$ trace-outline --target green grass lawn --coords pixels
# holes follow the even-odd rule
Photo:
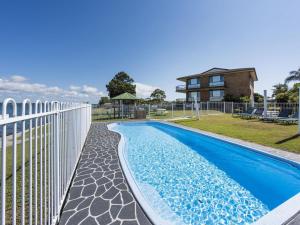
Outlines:
[[[245,120],[238,118],[234,118],[230,115],[223,115],[205,115],[201,116],[200,120],[191,119],[185,120],[180,120],[174,121],[175,123],[194,128],[219,134],[252,142],[267,146],[273,147],[292,152],[300,153],[300,136],[296,136],[298,127],[298,125],[282,125],[274,123],[265,123],[258,120]]]

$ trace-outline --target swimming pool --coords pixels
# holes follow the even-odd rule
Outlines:
[[[159,122],[135,122],[133,123],[120,123],[112,125],[110,129],[120,133],[124,142],[123,151],[124,159],[136,186],[134,193],[140,195],[154,217],[160,218],[163,223],[178,224],[251,224],[293,196],[300,192],[300,169],[299,165],[260,153],[238,145]]]

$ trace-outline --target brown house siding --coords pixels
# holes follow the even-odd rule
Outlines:
[[[244,96],[250,96],[251,94],[250,86],[251,82],[251,77],[249,73],[247,72],[241,72],[239,73],[229,74],[224,76],[225,84],[225,94],[232,95],[237,97]]]

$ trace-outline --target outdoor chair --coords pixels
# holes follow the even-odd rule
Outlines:
[[[241,112],[241,109],[238,110],[238,112],[233,113],[232,116],[237,117],[242,117],[244,115],[248,115],[252,113],[254,109],[255,108],[250,107],[245,111],[247,112]]]
[[[241,117],[239,116],[243,113],[243,109],[241,108],[237,108],[236,110],[235,108],[232,114],[232,117]],[[246,113],[251,113],[252,109],[250,108],[249,108]]]
[[[281,110],[277,116],[272,116],[262,117],[261,119],[265,122],[271,122],[278,121],[280,119],[284,119],[289,118],[290,114],[291,116],[292,110],[290,109],[284,109],[286,110]]]
[[[251,118],[255,113],[257,110],[256,108],[252,108],[252,111],[249,113],[243,113],[239,116],[243,119],[251,119]]]
[[[262,109],[257,109],[254,113],[254,114],[248,116],[248,119],[252,119],[259,118],[263,115],[264,110]]]
[[[295,124],[299,122],[299,112],[295,112],[291,117],[283,118],[278,119],[277,122],[281,124],[289,125],[291,124]]]
[[[251,115],[255,113],[257,109],[255,108],[248,108],[246,112],[244,113],[239,113],[235,114],[238,115],[240,117],[245,117]]]

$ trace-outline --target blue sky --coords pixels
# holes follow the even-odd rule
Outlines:
[[[125,71],[132,76],[139,86],[139,94],[146,97],[154,87],[159,87],[166,91],[168,100],[183,96],[175,92],[175,86],[181,83],[175,77],[201,72],[214,67],[234,68],[243,67],[256,67],[259,80],[255,85],[256,91],[262,93],[264,89],[271,90],[272,85],[283,81],[290,71],[300,68],[300,31],[299,27],[300,15],[300,0],[226,0],[212,0],[208,1],[192,0],[153,0],[149,1],[131,0],[113,0],[107,1],[93,0],[85,1],[79,0],[61,1],[28,1],[1,0],[0,7],[0,88],[2,95],[19,95],[18,91],[24,88],[23,95],[40,96],[42,92],[62,96],[62,93],[86,96],[95,101],[99,94],[106,94],[105,84],[119,71]]]

